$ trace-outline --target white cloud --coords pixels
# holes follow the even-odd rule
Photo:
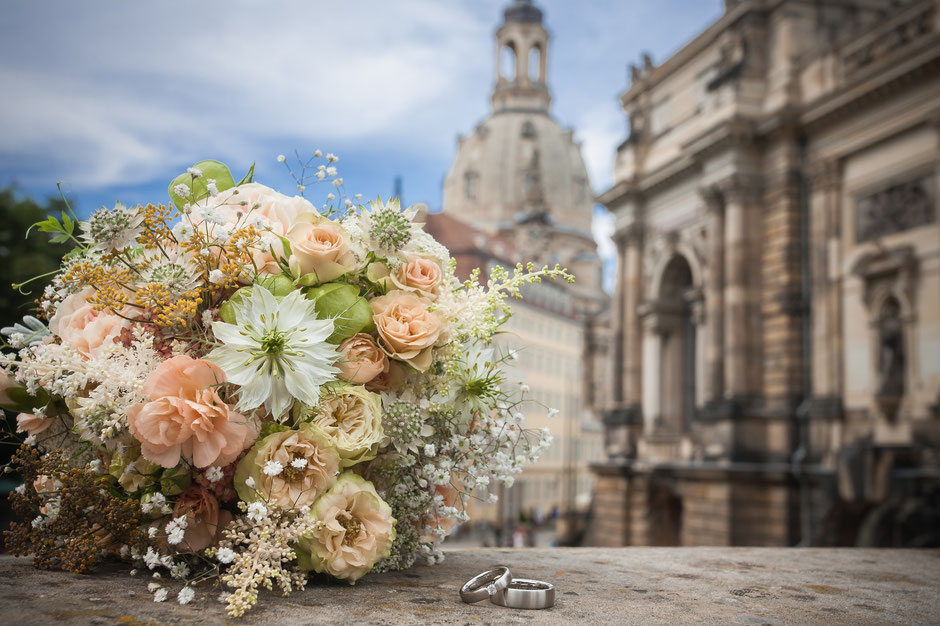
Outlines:
[[[48,2],[14,7],[26,14],[17,32],[10,24],[0,28],[0,74],[7,96],[0,101],[0,157],[53,157],[55,172],[44,171],[41,176],[69,179],[79,187],[131,184],[152,178],[159,171],[211,154],[245,159],[259,143],[282,137],[297,141],[393,143],[440,152],[445,160],[452,148],[452,131],[433,124],[474,105],[462,79],[467,72],[491,67],[485,43],[491,24],[479,20],[463,5],[423,0],[398,0],[393,11],[381,0],[344,3],[341,12],[331,3],[293,1],[273,3],[241,0],[210,3],[152,3]]]

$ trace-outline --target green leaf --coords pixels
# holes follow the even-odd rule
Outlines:
[[[72,234],[74,231],[75,222],[62,210],[62,221],[65,230],[68,234]]]
[[[241,186],[241,185],[253,182],[253,178],[255,163],[252,164],[248,171],[242,179],[238,182],[236,186]]]
[[[204,160],[192,166],[201,170],[202,174],[199,178],[193,179],[192,175],[185,173],[179,175],[170,182],[168,189],[170,197],[177,208],[181,210],[186,203],[202,200],[208,196],[207,180],[215,180],[219,192],[235,187],[234,180],[228,168],[220,162],[212,160]],[[192,189],[192,196],[184,198],[175,193],[174,189],[178,184],[183,184]]]

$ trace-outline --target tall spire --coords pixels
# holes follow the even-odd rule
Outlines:
[[[543,12],[529,0],[516,0],[504,10],[504,21],[496,33],[496,83],[492,97],[493,112],[505,110],[531,110],[548,112],[551,100],[546,77],[549,34],[542,24]]]

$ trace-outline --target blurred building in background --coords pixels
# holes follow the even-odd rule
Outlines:
[[[619,269],[613,307],[612,405],[605,417],[607,461],[594,466],[598,479],[590,541],[604,545],[939,545],[940,528],[940,228],[937,193],[940,176],[940,0],[727,0],[724,16],[659,66],[647,57],[631,70],[631,85],[620,99],[630,123],[630,135],[615,153],[615,184],[598,199],[615,214]]]
[[[595,397],[608,397],[603,379],[610,376],[603,321],[608,299],[601,288],[601,264],[591,230],[594,202],[587,172],[572,130],[563,128],[550,114],[551,95],[546,81],[550,37],[542,22],[543,12],[529,1],[516,0],[504,11],[504,21],[496,33],[496,82],[492,96],[492,111],[469,136],[459,138],[457,155],[444,183],[442,213],[428,215],[426,230],[451,249],[462,278],[479,266],[485,274],[496,264],[511,268],[518,262],[567,267],[577,278],[575,285],[548,282],[524,288],[524,300],[513,303],[513,314],[500,341],[500,350],[519,352],[511,367],[513,378],[526,384],[535,403],[526,411],[528,428],[549,427],[556,441],[539,462],[529,467],[510,489],[493,486],[501,497],[496,505],[472,502],[472,519],[491,523],[500,533],[499,542],[506,544],[519,519],[535,520],[563,517],[567,523],[557,528],[562,540],[572,541],[577,532],[577,514],[588,511],[594,480],[587,464],[603,459],[603,434],[599,419],[593,409]],[[548,417],[549,408],[558,410],[557,417]]]

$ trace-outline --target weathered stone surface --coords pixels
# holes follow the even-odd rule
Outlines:
[[[449,551],[446,561],[438,566],[367,577],[354,586],[316,584],[286,599],[269,593],[241,623],[248,624],[482,624],[688,624],[935,624],[940,608],[940,551],[840,549],[722,548],[574,548],[570,549],[470,549]],[[149,577],[128,577],[125,568],[114,564],[93,577],[34,570],[27,559],[0,557],[0,603],[5,624],[228,624],[217,590],[201,589],[194,603],[183,607],[170,600],[156,605],[146,590]],[[457,592],[460,585],[475,574],[497,564],[506,564],[516,576],[550,580],[557,587],[557,602],[553,609],[538,611],[509,610],[484,602],[473,605],[462,604]]]

